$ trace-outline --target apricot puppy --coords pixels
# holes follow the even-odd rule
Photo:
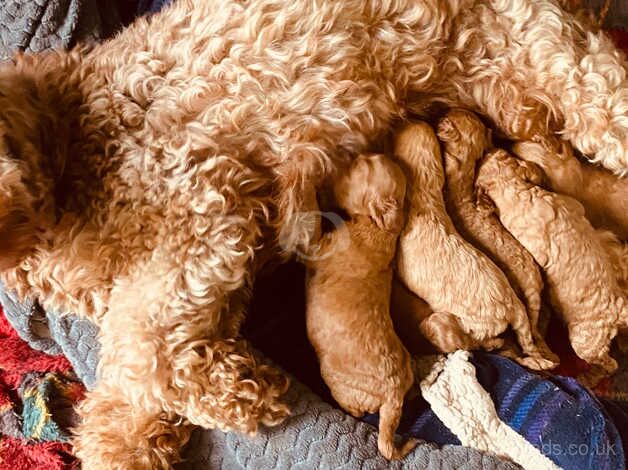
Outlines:
[[[543,143],[529,141],[516,143],[513,147],[513,152],[517,157],[536,164],[542,168],[551,189],[556,192],[569,196],[579,201],[584,207],[586,215],[594,227],[607,229],[613,232],[623,241],[628,241],[628,177],[621,177],[597,166],[580,161],[573,153],[571,145],[567,142],[555,140],[556,141]]]
[[[612,262],[599,235],[586,218],[583,206],[572,198],[547,191],[537,185],[543,180],[542,171],[534,164],[517,159],[501,149],[488,153],[480,166],[476,183],[496,204],[501,222],[533,256],[545,272],[552,306],[562,317],[568,327],[570,342],[578,356],[595,366],[581,379],[589,385],[593,385],[604,375],[614,373],[618,364],[609,354],[611,342],[616,335],[619,327],[625,327],[628,316],[628,305],[625,294],[620,287]]]
[[[336,185],[335,192],[338,205],[349,214],[350,220],[323,238],[317,256],[307,261],[308,277],[306,290],[307,326],[308,336],[318,355],[322,376],[339,405],[357,418],[367,412],[380,412],[378,445],[380,452],[388,459],[401,459],[416,446],[416,441],[410,440],[399,448],[394,445],[394,436],[400,420],[404,398],[414,381],[410,355],[395,333],[389,311],[392,276],[392,264],[397,240],[403,221],[403,203],[406,185],[403,173],[392,161],[382,156],[360,156]],[[350,235],[350,243],[346,243],[345,235]]]
[[[476,115],[469,111],[454,108],[438,123],[438,136],[443,145],[443,153],[446,178],[446,187],[445,196],[447,211],[462,236],[469,242],[485,254],[504,272],[511,286],[526,306],[533,337],[546,356],[557,362],[559,358],[551,353],[538,329],[538,324],[543,286],[543,280],[538,266],[530,253],[503,227],[495,213],[494,205],[485,198],[476,199],[474,188],[476,164],[491,145],[490,133]]]
[[[445,180],[439,144],[433,129],[426,122],[407,125],[396,137],[395,154],[404,167],[409,179],[409,217],[399,239],[397,258],[397,273],[400,280],[415,294],[426,301],[435,312],[420,324],[422,332],[441,351],[449,349],[449,331],[460,329],[476,343],[487,349],[499,348],[504,341],[497,337],[511,325],[526,357],[518,359],[522,364],[534,369],[550,369],[556,365],[553,361],[543,356],[540,348],[535,344],[525,307],[510,286],[506,277],[493,262],[459,235],[446,211],[442,192]]]

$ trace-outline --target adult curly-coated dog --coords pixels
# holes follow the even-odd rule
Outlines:
[[[98,385],[81,407],[82,425],[77,429],[76,450],[86,468],[159,468],[174,462],[189,433],[189,424],[253,433],[259,424],[277,424],[289,411],[280,401],[287,382],[275,369],[259,363],[238,334],[252,279],[260,264],[275,252],[277,230],[284,232],[283,248],[308,244],[313,233],[293,222],[296,214],[314,206],[313,189],[410,111],[421,113],[434,101],[469,108],[489,119],[504,135],[521,140],[558,131],[591,159],[620,174],[628,172],[628,93],[625,58],[602,33],[589,32],[553,0],[180,0],[160,14],[139,21],[113,39],[90,50],[20,57],[0,70],[0,231],[2,280],[22,296],[37,296],[46,307],[76,312],[94,320],[101,328],[102,351]]]

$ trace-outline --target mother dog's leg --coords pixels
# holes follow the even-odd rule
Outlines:
[[[169,469],[173,463],[180,461],[180,452],[190,437],[192,427],[177,416],[169,415],[156,408],[152,410],[135,409],[126,398],[124,392],[117,384],[101,381],[96,389],[88,393],[78,410],[83,422],[74,430],[76,436],[73,443],[73,451],[81,461],[83,470],[140,470]]]
[[[454,83],[464,104],[491,118],[507,136],[518,139],[528,139],[534,134],[546,134],[552,130],[561,133],[589,158],[618,173],[628,173],[628,86],[626,60],[603,32],[592,32],[578,22],[573,15],[561,9],[556,0],[490,0],[476,3],[471,12],[458,20],[451,52],[444,65],[445,69],[458,70],[453,74],[458,83]]]
[[[83,408],[83,422],[77,439],[83,455],[106,457],[111,444],[122,454],[117,457],[122,463],[148,440],[154,440],[164,433],[163,425],[137,426],[144,431],[133,437],[141,442],[134,442],[131,433],[117,436],[111,430],[109,416],[97,416],[121,404],[128,404],[135,419],[147,419],[162,414],[185,417],[192,425],[253,433],[259,424],[272,425],[281,421],[289,412],[280,399],[289,384],[284,375],[270,366],[260,363],[244,340],[237,338],[247,291],[252,279],[253,259],[259,236],[255,225],[232,214],[228,221],[218,216],[204,222],[219,225],[220,230],[197,237],[192,234],[201,220],[186,220],[186,225],[167,224],[171,230],[185,239],[178,248],[166,241],[150,254],[147,261],[134,266],[125,278],[117,280],[111,294],[108,311],[101,323],[101,354],[99,366],[97,392],[90,394]],[[100,447],[88,439],[100,433],[117,442]],[[168,457],[157,448],[144,457],[155,462]],[[111,388],[117,398],[105,397],[100,390],[101,386]]]

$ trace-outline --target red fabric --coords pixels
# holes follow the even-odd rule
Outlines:
[[[0,470],[70,470],[79,468],[78,462],[72,457],[70,444],[51,442],[28,444],[21,440],[10,438],[0,438]]]
[[[20,339],[7,321],[0,306],[0,410],[3,405],[8,406],[11,402],[11,396],[19,386],[22,378],[27,372],[66,372],[71,370],[70,362],[63,356],[50,356],[30,348],[27,343]],[[65,443],[53,442],[37,443],[0,436],[0,470],[67,470],[78,468],[77,460],[71,455],[71,446]],[[82,388],[76,392],[77,401],[82,395]]]
[[[29,372],[67,372],[71,370],[71,366],[68,360],[62,356],[50,356],[38,351],[31,349],[30,346],[19,338],[4,338],[0,337],[0,379],[13,388],[17,388],[21,382],[23,375]]]
[[[3,313],[0,316],[0,338],[18,338],[18,336],[9,323]],[[1,312],[1,306],[0,309]]]

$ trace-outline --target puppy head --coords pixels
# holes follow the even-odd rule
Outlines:
[[[514,184],[518,182],[523,182],[534,185],[543,185],[544,181],[544,175],[542,171],[536,164],[520,160],[514,157],[504,150],[500,149],[496,149],[487,153],[480,164],[476,181],[476,186],[480,189],[487,190],[501,184]]]
[[[346,173],[335,184],[334,191],[338,205],[350,215],[368,215],[379,228],[386,230],[400,230],[403,219],[403,205],[406,189],[406,181],[402,170],[390,159],[382,155],[360,155],[352,164]]]
[[[519,158],[525,161],[530,162],[540,167],[546,175],[553,189],[564,191],[567,187],[576,189],[582,184],[583,178],[582,169],[580,163],[573,153],[573,149],[569,143],[561,140],[555,139],[556,140],[530,141],[519,142],[513,145],[513,153]]]
[[[439,138],[445,147],[447,155],[460,160],[470,160],[474,162],[480,159],[483,155],[487,148],[491,146],[492,140],[491,133],[474,113],[466,110],[458,109],[451,109],[439,122],[437,128],[437,133]]]

